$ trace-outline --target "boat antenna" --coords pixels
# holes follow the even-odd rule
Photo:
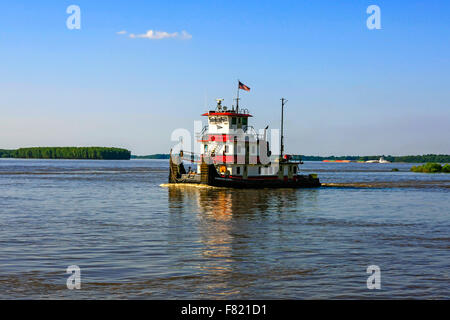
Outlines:
[[[284,137],[283,133],[284,119],[284,106],[287,101],[289,101],[284,98],[281,98],[281,103],[282,101],[281,108],[281,132],[280,155],[280,159],[284,158],[283,157],[284,147]]]

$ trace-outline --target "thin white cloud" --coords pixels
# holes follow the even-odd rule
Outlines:
[[[188,40],[192,38],[192,35],[183,30],[180,34],[179,32],[169,33],[164,31],[160,31],[148,30],[146,33],[142,34],[129,34],[129,37],[134,39],[137,38],[149,39],[154,40],[158,40],[171,38],[175,38],[184,40]]]
[[[127,31],[124,30],[122,31],[117,32],[118,35],[122,35],[127,34]]]
[[[181,33],[181,39],[186,40],[188,40],[192,38],[192,35],[188,33],[184,30]]]

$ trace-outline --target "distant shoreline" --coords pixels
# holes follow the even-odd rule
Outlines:
[[[100,160],[129,160],[131,156],[131,152],[125,149],[110,147],[32,147],[30,148],[23,148],[11,150],[0,149],[0,158],[29,159],[55,159]]]
[[[139,156],[131,154],[131,151],[122,148],[106,147],[33,147],[29,148],[21,148],[13,150],[0,149],[0,158],[29,159],[51,159],[106,160],[119,160],[142,159],[170,159],[170,154],[154,154]],[[349,160],[353,162],[358,161],[364,162],[370,160],[377,160],[381,157],[390,162],[395,163],[450,163],[450,155],[440,154],[428,154],[424,155],[416,155],[398,156],[384,155],[362,156],[330,156],[326,157],[322,156],[292,155],[292,160],[313,161],[324,161]]]
[[[170,155],[168,154],[150,154],[152,155],[147,155],[141,156],[131,155],[131,159],[169,159],[170,157]]]
[[[377,160],[381,157],[388,161],[398,163],[425,163],[429,162],[444,163],[450,163],[450,155],[436,154],[428,154],[426,155],[418,155],[396,156],[385,155],[363,156],[328,156],[330,157],[315,156],[295,155],[292,157],[294,160],[313,161],[336,160],[367,161],[370,160]],[[168,154],[152,154],[150,155],[141,156],[131,155],[131,159],[169,159],[170,155]]]

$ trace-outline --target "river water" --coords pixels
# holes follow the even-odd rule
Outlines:
[[[168,180],[168,160],[95,161],[65,160],[26,160],[0,159],[0,298],[65,299],[92,298],[183,299],[311,299],[450,298],[450,174],[409,173],[410,164],[351,164],[308,162],[301,167],[305,173],[317,173],[322,182],[340,184],[344,187],[324,187],[317,189],[242,190],[186,187],[162,187]],[[65,271],[72,264],[81,268],[81,290],[69,290],[65,284],[69,275]],[[381,289],[367,289],[367,268],[376,264],[381,270]],[[391,172],[391,168],[398,168],[400,172]]]

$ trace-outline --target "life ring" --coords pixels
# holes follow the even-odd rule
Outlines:
[[[221,165],[219,171],[220,169],[220,173],[224,174],[227,170],[226,166],[225,165]]]

